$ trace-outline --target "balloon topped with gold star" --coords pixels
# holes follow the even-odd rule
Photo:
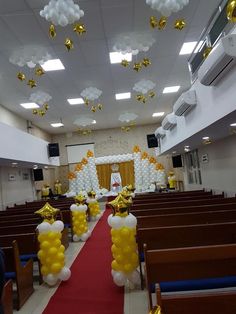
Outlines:
[[[37,86],[36,81],[33,79],[29,79],[27,85],[31,88],[33,88]]]
[[[114,200],[108,203],[108,205],[112,208],[113,212],[113,216],[119,216],[124,217],[128,215],[129,214],[129,210],[132,204],[132,200],[130,197],[128,200],[124,198],[120,193]]]
[[[51,38],[55,38],[56,36],[56,30],[54,25],[52,23],[49,28],[49,35]]]
[[[42,217],[44,222],[47,222],[51,224],[55,221],[57,213],[59,212],[59,209],[52,207],[47,201],[46,203],[41,209],[34,212]]]
[[[21,72],[20,71],[17,75],[17,77],[20,81],[24,81],[26,78],[25,74]]]
[[[73,50],[74,46],[73,42],[70,38],[66,38],[65,43],[64,44],[67,49],[68,53],[72,48]]]
[[[84,205],[86,201],[86,198],[83,194],[79,194],[74,197],[74,198],[77,205]]]
[[[161,17],[159,21],[158,20],[155,16],[151,16],[149,21],[150,25],[153,29],[158,28],[159,30],[163,30],[166,27],[167,23],[167,18],[163,16]]]
[[[121,65],[125,67],[128,67],[130,63],[125,59],[124,58],[121,62]]]

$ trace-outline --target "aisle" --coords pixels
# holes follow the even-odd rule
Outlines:
[[[84,246],[71,267],[72,275],[69,281],[61,283],[61,284],[49,302],[43,313],[46,314],[116,314],[122,314],[124,305],[124,290],[114,285],[111,276],[111,262],[112,258],[111,251],[111,247],[110,228],[107,223],[107,218],[111,210],[106,210],[94,230],[91,237]]]

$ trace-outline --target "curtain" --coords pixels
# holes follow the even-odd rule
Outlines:
[[[119,167],[118,173],[119,172],[120,172],[122,181],[122,186],[128,185],[129,184],[133,184],[134,186],[134,164],[133,159],[132,161],[122,162],[123,163],[118,163]],[[99,185],[103,188],[110,190],[110,182],[112,170],[111,169],[112,164],[104,164],[100,165],[96,165],[99,183]]]

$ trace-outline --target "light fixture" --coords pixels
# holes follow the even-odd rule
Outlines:
[[[93,119],[92,124],[96,124],[96,120],[94,120]]]
[[[32,102],[33,103],[24,103],[20,104],[23,108],[28,109],[34,109],[39,108],[39,104],[38,106],[37,104]]]
[[[176,154],[176,151],[173,151],[172,154]]]
[[[202,137],[202,140],[209,140],[210,138],[206,136],[207,137]]]
[[[33,168],[33,169],[37,169],[38,167],[38,165],[34,165]]]
[[[122,62],[122,60],[132,61],[132,53],[127,53],[123,54],[120,52],[111,52],[109,53],[110,61],[111,64],[120,63]]]
[[[157,113],[153,113],[152,116],[153,117],[160,117],[164,115],[166,113],[164,112],[155,112]]]
[[[19,163],[16,162],[12,162],[12,165],[17,165]]]
[[[180,86],[172,86],[170,87],[165,87],[163,91],[163,94],[170,93],[178,92],[178,91],[180,88]]]
[[[41,66],[43,69],[43,70],[47,72],[48,71],[64,70],[65,68],[60,59],[52,59],[50,60],[49,60],[42,64]]]
[[[55,128],[63,127],[65,125],[63,123],[59,122],[57,123],[51,123],[51,126]]]
[[[71,105],[84,104],[84,100],[81,98],[75,98],[73,99],[67,99],[68,103]]]
[[[186,148],[190,148],[191,147],[187,145],[183,146]]]
[[[233,123],[229,125],[232,127],[236,127],[236,123]]]
[[[197,41],[192,41],[194,42],[185,42],[182,47],[180,51],[179,55],[184,55],[191,54],[194,50],[194,53],[197,53],[203,43],[203,41],[200,41],[195,50],[194,49],[197,43]]]
[[[115,94],[115,96],[116,100],[129,99],[131,98],[131,93],[129,92],[125,93],[121,93]]]

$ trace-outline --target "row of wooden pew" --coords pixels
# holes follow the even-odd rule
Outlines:
[[[212,195],[212,193],[201,191],[194,192],[183,192],[159,195],[155,193],[135,197],[131,211],[137,218],[138,223],[137,240],[140,259],[140,268],[142,289],[144,285],[142,270],[142,262],[143,256],[145,261],[145,278],[148,295],[149,309],[153,308],[153,302],[152,291],[156,290],[157,303],[161,306],[162,314],[199,314],[232,313],[236,312],[236,291],[232,287],[236,287],[236,206],[236,198],[224,198],[224,195]],[[231,287],[227,292],[211,288],[222,288]],[[205,293],[203,289],[210,289]]]

